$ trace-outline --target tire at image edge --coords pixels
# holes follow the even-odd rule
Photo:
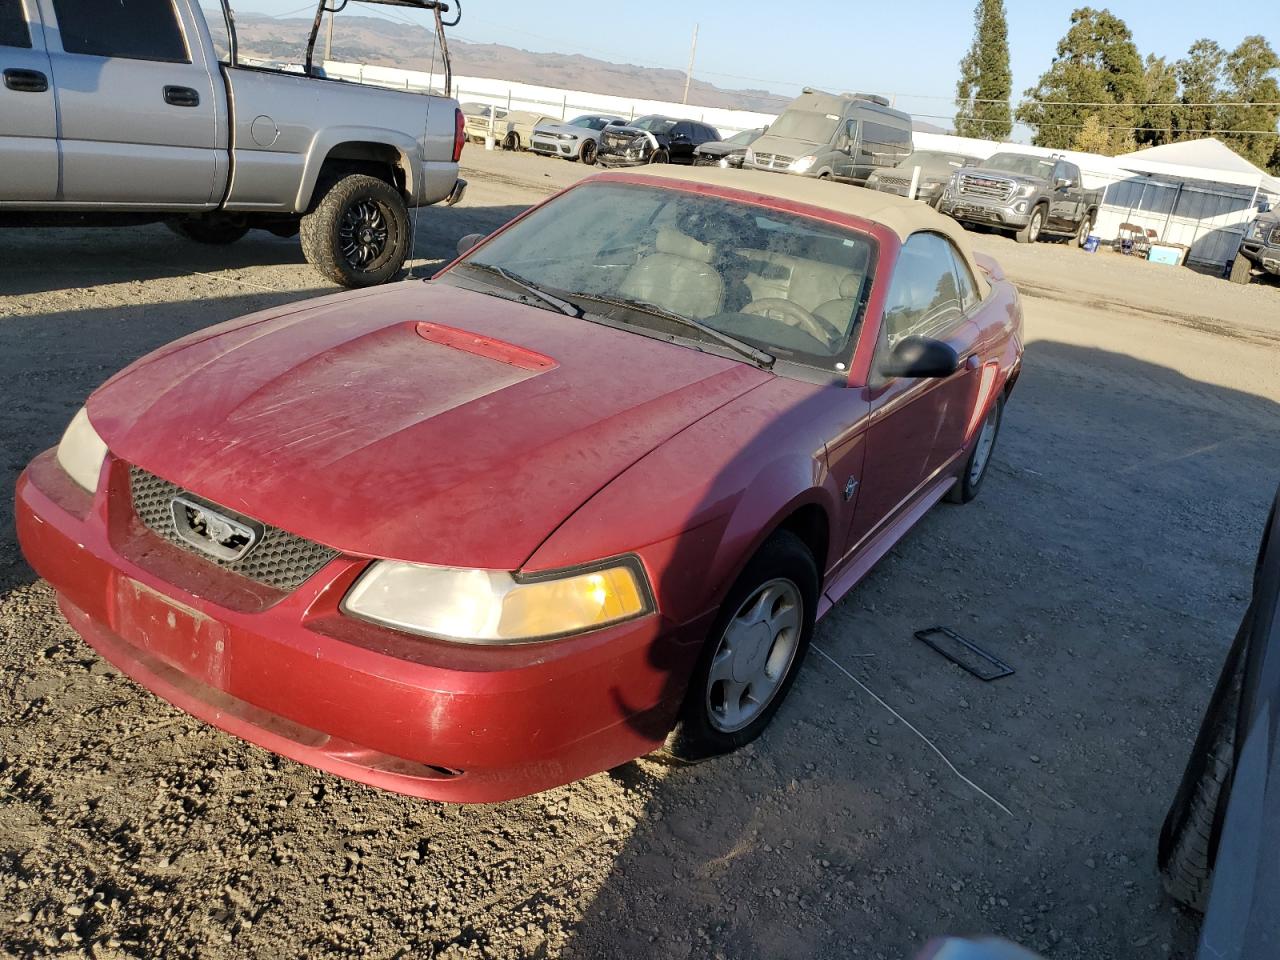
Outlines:
[[[679,760],[695,762],[732,752],[755,740],[767,727],[787,696],[803,663],[812,637],[820,588],[820,577],[814,557],[799,537],[787,530],[774,531],[747,564],[724,599],[692,673],[676,725],[667,737],[663,752]],[[706,689],[712,660],[727,626],[739,608],[759,587],[778,577],[791,580],[799,589],[804,604],[801,635],[786,676],[759,716],[741,730],[726,733],[713,727],[707,714]]]

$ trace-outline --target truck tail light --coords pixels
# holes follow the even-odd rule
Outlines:
[[[452,160],[455,163],[459,162],[466,139],[465,130],[465,119],[461,109],[455,109],[455,133]]]

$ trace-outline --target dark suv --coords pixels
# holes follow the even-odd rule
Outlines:
[[[1255,271],[1280,276],[1280,212],[1268,212],[1262,214],[1250,225],[1237,255],[1231,266],[1229,277],[1234,282],[1244,284],[1250,283]]]
[[[657,115],[649,115],[637,119],[623,127],[611,127],[602,132],[597,157],[599,163],[606,167],[633,166],[651,163],[694,163],[694,150],[702,144],[722,140],[719,131],[707,124],[685,119],[678,119]]]

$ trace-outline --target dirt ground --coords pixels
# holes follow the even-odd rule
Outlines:
[[[22,563],[9,509],[0,514],[0,951],[14,956],[181,957],[903,958],[936,933],[995,932],[1055,958],[1186,957],[1194,947],[1195,923],[1162,895],[1153,865],[1156,833],[1245,598],[1258,537],[1280,469],[1280,285],[1250,286],[1051,243],[1022,248],[999,236],[975,235],[975,245],[996,255],[1024,293],[1028,338],[1024,375],[1009,407],[991,478],[974,505],[937,507],[818,628],[815,651],[769,733],[739,756],[679,770],[649,759],[528,799],[492,806],[445,806],[378,792],[274,757],[188,718],[108,668],[59,618],[50,590]],[[152,348],[202,326],[327,289],[305,265],[295,242],[254,234],[229,249],[201,248],[154,228],[0,232],[0,487],[7,492],[30,457],[54,443],[81,399],[112,372]],[[583,174],[580,165],[468,148],[470,191],[463,206],[421,212],[418,274],[447,258],[461,234],[492,229],[541,196]],[[946,623],[1014,665],[1016,675],[987,685],[950,666],[911,634]]]

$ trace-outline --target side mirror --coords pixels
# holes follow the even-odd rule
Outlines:
[[[898,343],[891,353],[879,366],[880,375],[886,377],[923,378],[944,378],[956,372],[959,367],[959,358],[955,350],[945,342],[923,337],[907,337]]]
[[[457,248],[457,255],[461,256],[467,253],[485,239],[486,234],[477,233],[473,233],[464,236],[458,241]]]
[[[1063,177],[1055,178],[1055,187],[1061,189],[1069,188],[1073,185],[1073,181],[1069,178]]]

